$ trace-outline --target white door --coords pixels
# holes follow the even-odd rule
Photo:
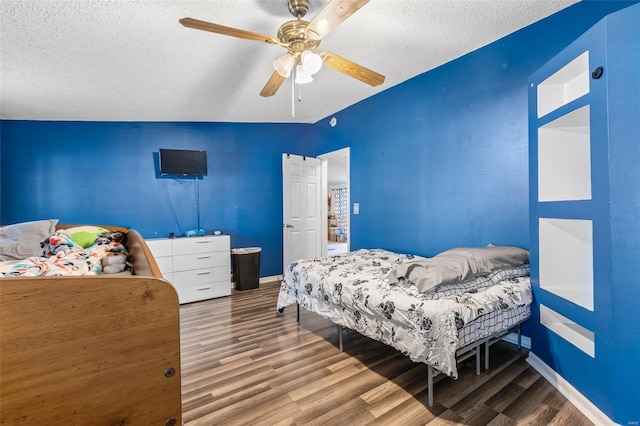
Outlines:
[[[306,157],[290,154],[283,154],[283,266],[283,272],[291,262],[298,259],[319,257],[326,252],[326,245],[327,223],[323,219],[327,214],[326,196],[327,192],[326,177],[326,161],[310,157]]]

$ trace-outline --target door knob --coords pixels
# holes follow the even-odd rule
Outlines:
[[[288,228],[294,228],[294,226],[290,224],[286,223],[288,224],[284,224],[283,227]]]

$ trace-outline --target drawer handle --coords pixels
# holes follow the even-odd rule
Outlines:
[[[210,289],[212,287],[208,286],[206,287],[201,287],[197,288],[197,291],[201,291]]]
[[[211,257],[209,256],[199,256],[201,257],[197,257],[196,259],[201,260],[205,259],[209,259]]]
[[[196,241],[197,244],[207,244],[211,242],[207,240],[206,240],[202,241]]]
[[[208,275],[211,273],[209,272],[200,272],[196,273],[196,275]]]

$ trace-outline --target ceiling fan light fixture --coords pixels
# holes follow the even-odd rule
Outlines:
[[[322,68],[323,61],[321,56],[309,50],[305,50],[301,55],[301,61],[304,67],[304,70],[308,72],[310,75],[314,75]]]
[[[274,70],[259,95],[265,97],[274,96],[285,80],[291,76],[292,94],[293,98],[296,84],[304,84],[313,81],[312,75],[318,72],[326,61],[328,67],[372,86],[378,86],[384,82],[384,76],[349,60],[327,51],[318,53],[313,52],[319,46],[322,39],[370,0],[322,0],[329,3],[309,22],[300,19],[308,12],[310,0],[288,0],[289,11],[296,19],[287,21],[280,26],[275,37],[187,17],[178,20],[183,27],[279,46],[287,50],[286,54],[272,62]],[[301,86],[296,90],[300,93]]]
[[[288,53],[273,61],[273,66],[276,71],[283,77],[288,78],[290,75],[294,65],[294,57]]]
[[[297,84],[305,84],[309,83],[313,81],[313,79],[310,73],[305,70],[303,65],[301,64],[296,65],[295,82]]]

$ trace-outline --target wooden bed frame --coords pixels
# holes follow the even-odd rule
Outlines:
[[[178,296],[172,286],[164,280],[150,251],[138,232],[121,227],[105,226],[111,230],[127,232],[129,249],[134,265],[134,275],[104,275],[88,277],[72,277],[0,278],[0,424],[44,425],[51,424],[122,425],[126,424],[181,425],[181,388]]]

